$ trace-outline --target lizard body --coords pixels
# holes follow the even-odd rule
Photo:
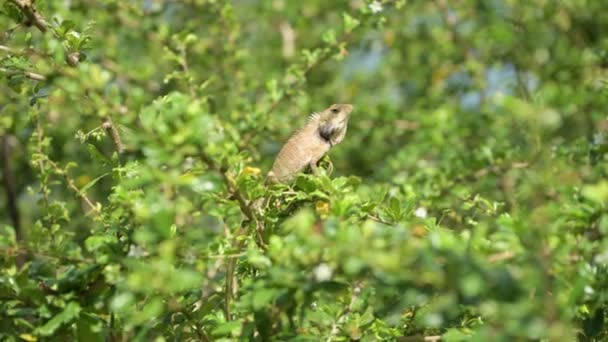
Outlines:
[[[293,134],[283,146],[277,156],[272,167],[267,176],[266,183],[285,183],[294,179],[296,175],[309,167],[313,173],[317,172],[316,164],[333,146],[341,142],[345,136],[350,115],[354,107],[349,104],[334,104],[321,112],[311,114],[310,118],[305,126]]]

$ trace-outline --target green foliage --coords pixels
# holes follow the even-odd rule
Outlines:
[[[362,0],[328,1],[235,1],[213,0],[161,1],[53,1],[3,0],[0,11],[0,123],[3,193],[0,204],[0,341],[237,340],[274,341],[421,340],[461,341],[564,340],[607,340],[608,242],[608,116],[607,53],[608,5],[605,1],[550,0],[531,3],[519,0],[474,1]],[[264,175],[287,136],[306,121],[307,114],[333,103],[352,103],[355,107],[346,138],[321,163],[321,175],[302,174],[291,184],[264,186]]]

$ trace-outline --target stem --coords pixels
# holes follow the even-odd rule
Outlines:
[[[331,342],[333,338],[338,334],[339,330],[339,325],[342,324],[347,315],[351,312],[355,302],[358,299],[362,289],[361,286],[362,282],[356,281],[352,289],[351,299],[348,306],[342,310],[336,321],[332,324],[332,328],[330,334],[325,342]]]
[[[75,194],[86,203],[94,214],[100,214],[100,209],[90,200],[86,194],[81,191],[75,184],[74,180],[68,175],[67,171],[59,167],[55,162],[51,160],[45,155],[45,159],[54,170],[56,174],[59,174],[63,176],[66,183],[70,189],[72,189]]]
[[[24,235],[21,226],[20,214],[17,202],[17,195],[16,184],[13,171],[11,167],[11,148],[8,134],[4,134],[1,139],[2,147],[1,153],[2,167],[2,178],[4,187],[6,191],[7,207],[12,223],[17,244],[23,243],[24,239]],[[16,262],[19,269],[25,262],[26,254],[22,253],[17,253]]]
[[[226,269],[225,290],[224,313],[226,321],[231,321],[230,303],[232,299],[234,287],[234,270],[236,265],[236,261],[237,260],[233,259],[228,262]]]
[[[4,68],[0,68],[0,71],[10,77],[13,76],[19,75],[23,75],[29,79],[37,81],[46,81],[46,76],[37,73],[26,71],[16,70],[12,70]]]
[[[106,116],[102,118],[102,126],[108,134],[113,142],[118,153],[121,154],[123,153],[125,148],[123,144],[119,133],[116,127],[113,123],[113,122],[109,116]]]

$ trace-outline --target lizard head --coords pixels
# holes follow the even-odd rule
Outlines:
[[[332,145],[338,144],[343,140],[346,133],[348,123],[353,107],[351,104],[332,104],[332,105],[320,113],[319,114],[319,125],[318,129],[320,137]]]

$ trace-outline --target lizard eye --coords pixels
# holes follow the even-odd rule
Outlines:
[[[339,109],[335,108],[331,109],[331,112],[334,114],[338,114],[339,113]]]

